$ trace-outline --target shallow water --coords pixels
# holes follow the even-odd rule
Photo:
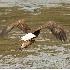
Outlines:
[[[34,0],[0,0],[0,7],[11,7],[15,6],[24,7],[22,9],[32,12],[33,12],[33,10],[38,8],[45,7],[49,8],[50,7],[61,7],[62,5],[62,3],[66,3],[67,4],[68,3],[69,5],[70,1],[70,0],[36,0],[38,1]],[[65,6],[70,8],[70,5]]]
[[[67,35],[68,38],[67,38],[66,42],[62,42],[58,40],[53,36],[49,30],[45,29],[41,31],[41,33],[37,39],[36,37],[36,40],[37,42],[29,46],[27,46],[29,47],[22,50],[24,51],[19,51],[18,49],[21,45],[23,41],[21,41],[21,36],[25,35],[26,34],[17,28],[14,28],[8,35],[3,38],[0,38],[0,68],[3,69],[33,69],[37,68],[38,69],[70,69],[70,0],[36,0],[38,1],[32,0],[19,0],[21,1],[17,0],[0,0],[0,31],[8,25],[9,25],[14,22],[20,19],[25,19],[28,24],[31,28],[36,28],[45,23],[48,21],[52,20],[59,23],[64,29],[66,31]]]

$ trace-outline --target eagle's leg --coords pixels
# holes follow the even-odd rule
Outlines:
[[[28,46],[35,42],[35,39],[30,39],[32,40],[28,40],[22,43],[21,47],[18,49],[22,51],[23,48],[27,48],[27,46]]]
[[[23,42],[20,48],[18,49],[22,51],[23,48],[28,48],[26,47],[32,43],[28,40],[28,41]]]

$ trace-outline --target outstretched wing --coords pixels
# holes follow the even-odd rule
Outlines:
[[[24,19],[20,20],[19,19],[17,27],[22,30],[22,31],[26,33],[30,32],[31,28],[27,25]]]
[[[65,41],[67,39],[65,31],[56,23],[52,21],[50,21],[46,23],[37,29],[32,32],[38,37],[39,33],[40,35],[40,30],[44,28],[46,28],[50,29],[53,35],[58,39],[62,41]]]
[[[5,36],[5,35],[11,31],[14,27],[17,27],[26,33],[28,33],[29,30],[31,30],[25,22],[25,20],[23,19],[21,20],[20,20],[16,22],[11,24],[5,28],[4,28],[0,34],[1,37]]]

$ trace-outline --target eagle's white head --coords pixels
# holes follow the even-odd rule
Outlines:
[[[36,37],[34,34],[30,33],[26,34],[25,36],[21,37],[21,41],[22,40],[26,41]]]

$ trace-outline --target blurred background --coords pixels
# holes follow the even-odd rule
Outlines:
[[[12,23],[13,23],[21,19],[25,19],[26,21],[27,24],[28,22],[29,27],[35,29],[41,25],[49,21],[54,21],[58,23],[58,24],[62,26],[67,34],[67,38],[66,42],[62,42],[56,39],[51,33],[48,29],[44,29],[42,30],[40,35],[39,36],[36,40],[37,42],[29,46],[27,46],[29,47],[22,50],[24,51],[19,51],[18,49],[21,45],[24,42],[22,41],[21,40],[21,36],[25,35],[25,33],[20,30],[21,29],[15,28],[10,32],[9,31],[8,35],[3,38],[0,38],[0,68],[5,69],[23,69],[28,68],[33,69],[37,68],[35,69],[69,69],[70,67],[70,0],[0,0],[0,32],[6,27]]]

